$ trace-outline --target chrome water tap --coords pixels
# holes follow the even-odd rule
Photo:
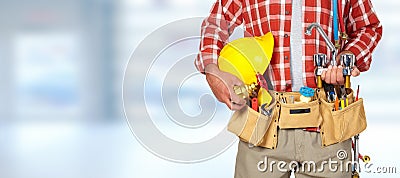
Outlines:
[[[315,23],[313,23],[307,27],[305,34],[309,36],[311,35],[313,28],[316,28],[318,33],[321,35],[330,49],[331,51],[331,65],[333,66],[337,66],[336,58],[337,52],[337,51],[334,44],[332,43],[320,25],[321,24]]]

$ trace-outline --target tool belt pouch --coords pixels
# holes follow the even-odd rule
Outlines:
[[[347,90],[348,93],[349,105],[342,110],[334,111],[334,103],[329,103],[321,96],[321,114],[323,118],[323,121],[321,125],[321,130],[322,146],[327,146],[344,141],[360,133],[365,130],[367,125],[366,121],[366,117],[363,103],[363,99],[358,99],[360,100],[354,102],[353,91],[350,89]]]
[[[275,102],[269,105],[266,109],[270,111],[269,115],[265,115],[258,112],[247,106],[241,110],[235,111],[230,120],[227,129],[231,132],[238,136],[242,141],[249,143],[255,146],[259,146],[272,149],[276,147],[277,121],[277,114],[275,107]]]
[[[320,114],[320,108],[318,99],[314,97],[312,101],[307,103],[296,103],[290,104],[283,102],[279,102],[281,108],[279,118],[279,128],[282,129],[304,128],[311,127],[319,127],[322,121]],[[299,100],[300,93],[296,92],[287,92],[285,93],[280,93],[279,101],[282,101],[282,97],[286,100],[291,97],[296,101]]]

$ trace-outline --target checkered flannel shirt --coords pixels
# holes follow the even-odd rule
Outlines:
[[[200,52],[195,61],[195,65],[199,71],[204,73],[205,66],[211,63],[217,64],[217,61],[220,51],[228,41],[230,36],[236,27],[241,26],[244,28],[244,36],[261,36],[271,31],[275,41],[273,54],[270,65],[267,71],[266,71],[275,90],[280,91],[291,91],[290,52],[290,39],[292,0],[218,0],[213,6],[209,16],[202,23],[200,48]],[[346,44],[342,46],[341,50],[348,50],[352,52],[356,55],[356,65],[360,71],[367,71],[370,67],[372,57],[372,53],[380,40],[382,35],[382,27],[373,8],[370,0],[339,0],[342,4],[342,9],[348,40]],[[315,22],[319,23],[329,38],[333,39],[332,24],[333,22],[332,1],[326,0],[303,0],[302,9],[303,18],[302,27],[304,32],[307,26]],[[329,50],[323,38],[314,31],[310,37],[303,34],[302,44],[303,48],[303,85],[311,87],[316,87],[313,58],[313,54],[318,53],[323,53],[328,54]]]

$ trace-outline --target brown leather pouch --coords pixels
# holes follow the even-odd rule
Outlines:
[[[303,103],[289,104],[281,103],[281,108],[279,120],[279,127],[283,129],[290,128],[298,128],[317,127],[321,124],[322,120],[320,116],[320,111],[319,102],[320,101],[316,100],[308,103]]]
[[[323,121],[321,125],[321,134],[322,142],[323,146],[327,146],[344,141],[360,133],[365,130],[367,125],[365,112],[363,103],[363,99],[358,99],[360,100],[354,102],[353,92],[351,90],[349,95],[348,93],[349,105],[342,110],[334,111],[334,103],[329,103],[325,100],[321,98],[321,114],[323,118]]]
[[[277,93],[278,99],[278,103],[281,107],[279,117],[279,128],[284,129],[302,128],[313,127],[317,127],[321,124],[322,120],[320,113],[319,101],[317,97],[313,97],[311,102],[305,103],[295,102],[300,100],[300,92],[285,92],[283,93]]]
[[[278,113],[275,107],[275,102],[265,109],[269,111],[269,114],[265,115],[255,111],[249,107],[245,107],[243,110],[235,111],[228,124],[227,130],[231,132],[238,136],[241,140],[251,144],[255,146],[259,146],[267,148],[276,148],[276,143],[277,121],[276,123]]]

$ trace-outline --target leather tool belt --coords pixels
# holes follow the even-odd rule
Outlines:
[[[235,111],[228,124],[228,130],[238,136],[241,140],[249,143],[253,145],[273,149],[277,146],[278,129],[290,129],[315,127],[320,128],[320,135],[322,139],[322,146],[324,147],[347,140],[365,130],[367,125],[364,107],[362,99],[355,101],[352,89],[346,89],[348,101],[348,106],[341,110],[334,111],[334,103],[328,103],[325,93],[322,89],[315,89],[315,94],[310,102],[304,103],[288,102],[288,100],[297,101],[300,96],[300,92],[278,92],[270,91],[271,95],[274,99],[269,106],[262,106],[259,113],[249,107],[246,107],[239,111]]]

